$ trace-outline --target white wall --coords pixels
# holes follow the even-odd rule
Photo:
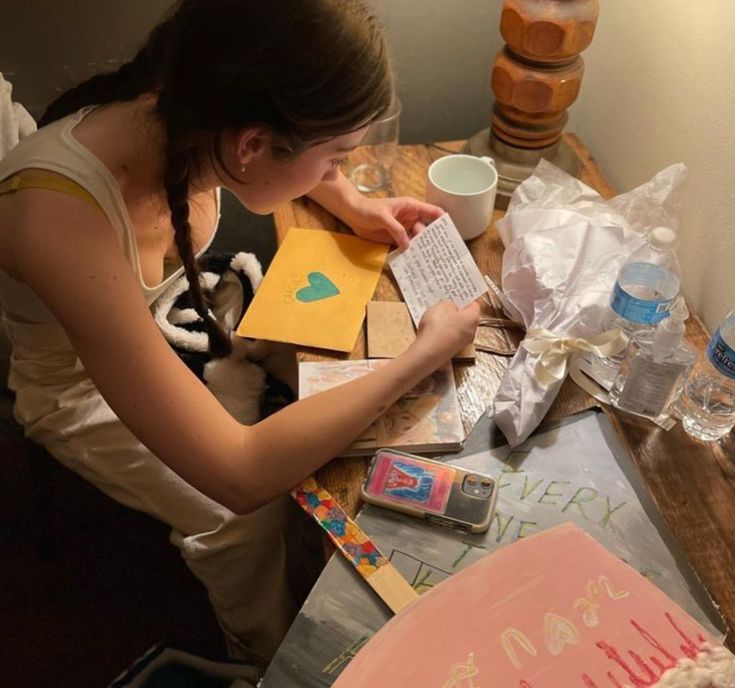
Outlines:
[[[42,115],[46,107],[57,95],[94,74],[113,70],[133,56],[145,39],[150,29],[162,17],[171,0],[62,0],[0,0],[0,71],[13,85],[13,98],[24,105],[37,120]]]
[[[401,143],[411,143],[469,138],[479,130],[489,126],[493,97],[490,87],[490,79],[493,59],[504,43],[498,30],[502,0],[371,0],[370,4],[386,28],[398,82],[398,91],[403,103]]]
[[[492,62],[502,43],[498,28],[502,0],[367,0],[386,28],[397,75],[398,89],[404,104],[401,140],[406,143],[466,138],[489,125],[492,96],[489,84]],[[93,74],[114,69],[133,55],[153,26],[173,0],[27,0],[6,1],[0,24],[0,70],[14,86],[14,95],[37,119],[56,95]]]
[[[586,70],[578,102],[571,108],[568,129],[577,132],[618,191],[630,190],[666,166],[681,160],[690,171],[681,216],[679,255],[684,276],[683,293],[711,331],[715,329],[723,315],[735,305],[735,89],[735,3],[725,0],[601,0],[601,12],[594,40],[584,55]]]

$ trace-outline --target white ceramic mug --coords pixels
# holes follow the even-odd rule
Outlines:
[[[463,154],[452,154],[435,160],[428,169],[427,202],[440,206],[447,211],[463,239],[468,240],[481,235],[487,228],[491,220],[497,189],[498,177],[493,158],[484,156],[480,157]]]

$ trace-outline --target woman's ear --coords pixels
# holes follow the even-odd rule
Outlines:
[[[240,129],[235,135],[237,163],[241,169],[250,164],[253,160],[262,155],[270,149],[271,137],[270,131],[266,128],[261,126],[251,126]]]

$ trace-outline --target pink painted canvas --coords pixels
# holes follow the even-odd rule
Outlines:
[[[643,688],[657,686],[735,687],[735,659],[701,626],[654,585],[607,550],[578,526],[568,523],[508,545],[447,579],[389,621],[356,656],[334,684],[335,688]],[[706,664],[705,673],[695,684],[693,672]],[[690,671],[683,683],[673,674]]]

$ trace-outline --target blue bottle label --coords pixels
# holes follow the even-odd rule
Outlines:
[[[735,380],[735,351],[726,343],[722,337],[719,328],[710,341],[707,351],[707,354],[710,361],[717,370],[724,375]]]
[[[622,319],[641,325],[654,325],[667,317],[679,290],[680,282],[677,274],[665,266],[643,261],[627,262],[621,269],[611,299],[611,307]]]
[[[611,308],[624,320],[644,325],[654,325],[667,317],[675,298],[645,299],[640,299],[628,293],[616,281],[611,301]]]

